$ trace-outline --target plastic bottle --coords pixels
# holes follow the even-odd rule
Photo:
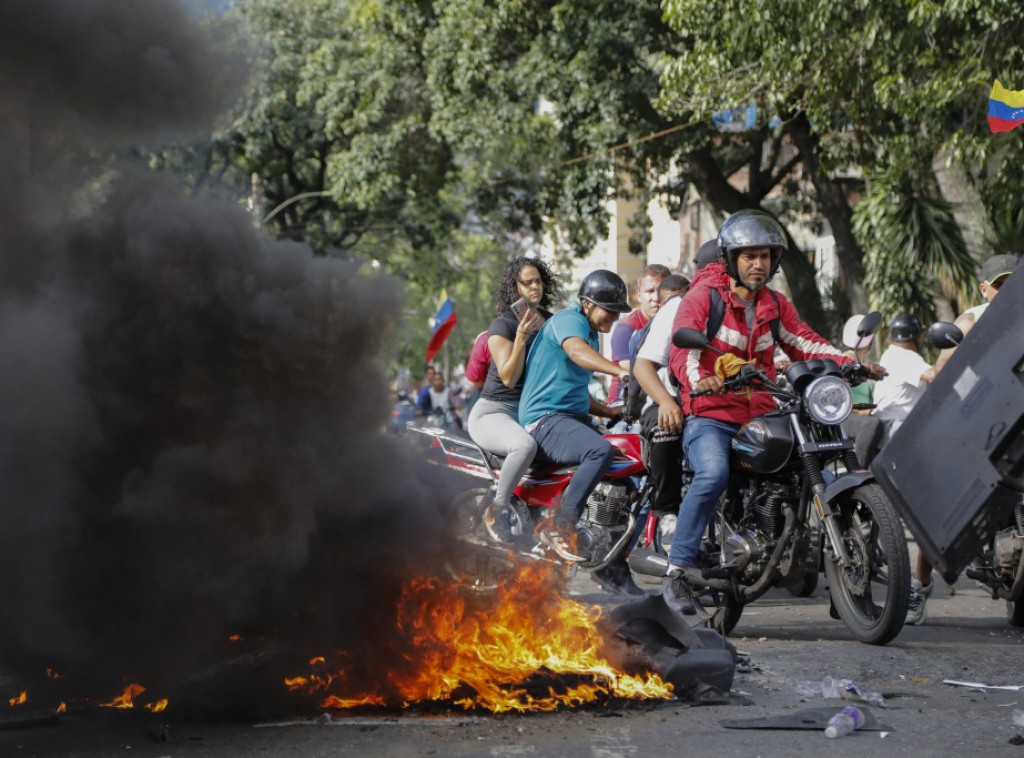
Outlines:
[[[842,679],[826,676],[821,682],[821,692],[824,698],[839,698],[849,700],[860,700],[878,707],[887,707],[887,703],[881,693],[872,691],[862,690],[855,681],[848,679]]]
[[[864,725],[864,717],[862,712],[856,706],[847,706],[841,711],[831,717],[825,730],[825,737],[832,739],[845,736]]]

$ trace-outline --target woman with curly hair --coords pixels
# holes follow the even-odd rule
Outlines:
[[[468,420],[468,431],[473,440],[483,449],[505,457],[499,476],[493,503],[485,522],[497,539],[508,539],[513,536],[509,520],[513,490],[532,462],[537,448],[536,441],[518,424],[518,408],[524,382],[525,359],[530,346],[541,326],[552,314],[547,309],[560,292],[560,286],[548,267],[540,259],[518,256],[505,265],[497,296],[496,315],[488,330],[488,344],[492,359],[479,399],[474,405]]]

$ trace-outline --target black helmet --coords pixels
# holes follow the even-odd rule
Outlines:
[[[632,310],[628,302],[628,292],[625,283],[618,275],[611,271],[599,269],[588,274],[581,283],[578,294],[578,299],[589,301],[610,312],[627,313]]]
[[[768,214],[759,210],[741,210],[729,217],[721,226],[718,237],[718,247],[721,259],[731,277],[738,281],[739,275],[736,259],[738,251],[746,248],[769,247],[771,252],[771,268],[768,275],[768,280],[772,279],[778,270],[783,252],[787,246],[786,237],[780,225]]]
[[[915,342],[923,330],[920,322],[915,316],[908,314],[902,313],[895,316],[892,320],[889,327],[889,338],[890,342]]]

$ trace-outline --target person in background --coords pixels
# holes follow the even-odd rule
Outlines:
[[[886,369],[888,376],[876,384],[874,390],[875,408],[872,415],[882,421],[885,427],[885,444],[890,439],[912,410],[934,378],[935,371],[920,354],[919,343],[923,330],[919,320],[911,314],[898,314],[892,320],[889,327],[889,337],[890,345],[881,356],[879,363]]]
[[[853,412],[843,425],[843,429],[855,442],[855,452],[862,467],[867,468],[880,450],[884,440],[884,428],[881,420],[872,415],[871,409],[859,409],[855,407]],[[856,313],[845,322],[842,336],[843,344],[849,351],[849,355],[864,364],[875,335],[859,337],[857,331],[865,315]],[[855,405],[869,405],[873,403],[873,381],[864,381],[851,388]]]
[[[590,534],[584,529],[577,533],[576,526],[590,493],[613,464],[615,449],[591,423],[590,414],[612,419],[619,417],[621,406],[610,407],[592,397],[589,392],[590,372],[597,371],[620,377],[628,375],[628,370],[606,359],[599,351],[598,333],[609,333],[620,314],[630,312],[626,285],[618,275],[608,270],[596,270],[586,276],[580,286],[575,305],[556,314],[545,323],[527,358],[526,377],[519,409],[519,420],[537,442],[538,449],[545,459],[564,465],[576,465],[577,469],[563,493],[553,524],[540,528],[540,540],[565,561],[575,562],[585,560],[590,548]],[[623,558],[592,574],[595,578],[613,582],[623,591],[632,594],[642,593],[630,576]]]
[[[446,384],[444,374],[436,370],[431,377],[431,383],[426,388],[425,394],[421,392],[422,400],[418,403],[421,414],[446,427],[462,428],[462,423],[456,409],[457,405],[452,388]]]
[[[425,370],[423,383],[416,399],[417,405],[422,409],[426,404],[430,389],[433,385],[433,379],[437,370],[431,365],[427,365]]]
[[[628,370],[630,362],[630,354],[629,349],[630,339],[635,332],[643,329],[660,307],[658,288],[662,280],[671,275],[671,271],[666,266],[659,264],[649,264],[641,270],[637,282],[636,294],[640,307],[621,319],[611,332],[611,357],[613,362]],[[622,387],[617,377],[613,376],[608,390],[607,403],[612,405],[623,400]]]
[[[540,328],[552,315],[547,308],[560,291],[558,282],[544,262],[520,255],[505,264],[496,299],[496,315],[487,332],[486,347],[490,357],[479,399],[470,412],[468,426],[470,437],[484,450],[504,457],[493,499],[484,518],[485,525],[496,540],[508,540],[516,536],[517,520],[512,518],[512,499],[514,489],[534,459],[537,447],[535,440],[519,423],[519,406],[524,384],[526,356]],[[474,348],[478,356],[470,361],[475,377],[482,362],[483,345]],[[512,309],[514,305],[521,310],[518,314]]]
[[[479,397],[491,364],[491,356],[488,341],[488,331],[478,334],[466,359],[464,378],[464,386],[467,392],[467,410],[470,414]]]
[[[983,263],[981,279],[979,287],[984,302],[967,310],[956,319],[955,324],[966,335],[982,316],[990,303],[994,300],[1003,284],[1024,256],[1024,250],[1014,250],[1007,254],[992,256]],[[934,590],[934,583],[932,579],[932,566],[923,553],[919,550],[911,587],[910,601],[906,618],[906,624],[921,625],[926,617],[926,605]],[[936,374],[942,370],[957,348],[949,348],[941,351],[934,368]]]

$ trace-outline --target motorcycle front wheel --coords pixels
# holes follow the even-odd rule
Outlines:
[[[1007,619],[1010,625],[1019,628],[1024,626],[1024,597],[1015,601],[1007,601]]]
[[[831,504],[850,563],[846,568],[841,565],[835,550],[827,549],[824,557],[825,571],[834,605],[841,618],[858,640],[867,644],[884,645],[896,637],[905,623],[910,591],[910,560],[901,521],[879,485],[867,483],[841,493]]]

